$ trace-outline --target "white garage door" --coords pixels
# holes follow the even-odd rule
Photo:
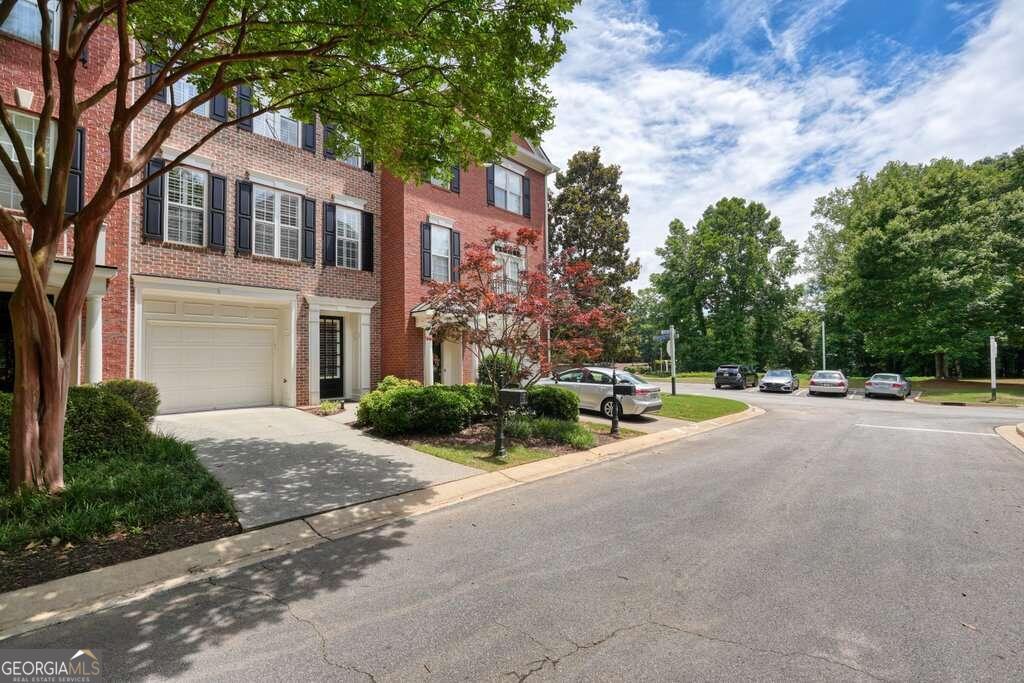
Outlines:
[[[146,326],[146,376],[159,388],[161,401],[160,411],[164,413],[270,405],[273,401],[274,327],[240,326],[162,321],[149,321]]]

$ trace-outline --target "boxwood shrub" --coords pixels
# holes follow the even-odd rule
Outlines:
[[[547,417],[562,420],[577,421],[579,416],[579,397],[573,392],[565,388],[548,385],[533,385],[528,390],[527,398],[529,411],[538,417]]]
[[[98,387],[104,392],[119,396],[125,400],[136,410],[146,423],[150,423],[157,413],[160,402],[159,393],[155,384],[135,379],[115,379],[102,382]]]
[[[471,386],[438,386],[394,386],[383,390],[379,388],[363,397],[357,409],[357,418],[360,424],[371,428],[382,435],[423,434],[451,434],[464,429],[481,413],[482,407],[479,390]]]

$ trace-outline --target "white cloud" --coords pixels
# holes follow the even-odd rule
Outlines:
[[[692,226],[706,206],[724,196],[741,196],[761,201],[782,218],[786,234],[802,240],[811,224],[812,200],[838,185],[850,184],[860,172],[872,173],[891,158],[919,162],[942,156],[970,159],[1008,151],[1024,141],[1024,0],[1005,0],[984,23],[975,22],[972,36],[957,56],[927,59],[906,55],[890,67],[881,88],[869,62],[848,59],[814,63],[801,70],[757,69],[723,78],[687,63],[665,65],[656,58],[675,38],[660,29],[640,5],[609,0],[585,0],[575,13],[577,28],[568,38],[568,54],[552,75],[551,86],[559,101],[555,127],[544,145],[556,163],[563,166],[574,151],[600,145],[605,160],[622,165],[624,186],[631,199],[631,248],[644,265],[641,287],[659,264],[653,250],[663,243],[669,221],[676,216]],[[734,20],[735,36],[761,30],[771,37],[777,57],[794,66],[808,40],[842,3],[823,0],[785,27],[771,29],[772,0],[728,0],[742,14]],[[706,40],[692,51],[707,57],[723,48]]]

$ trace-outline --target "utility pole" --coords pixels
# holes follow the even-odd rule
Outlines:
[[[676,335],[674,325],[670,325],[669,332],[669,344],[671,371],[671,392],[674,397],[676,394]]]
[[[825,321],[822,319],[821,328],[822,354],[822,365],[821,369],[826,370],[826,331]]]

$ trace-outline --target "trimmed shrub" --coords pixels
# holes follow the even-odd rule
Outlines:
[[[573,392],[565,388],[548,385],[536,385],[529,387],[527,397],[529,410],[538,417],[547,417],[559,420],[576,421],[579,416],[579,397]]]
[[[401,378],[392,375],[388,375],[379,381],[375,391],[386,392],[398,388],[418,387],[422,385],[418,380]]]
[[[405,386],[383,391],[372,391],[361,399],[357,414],[360,423],[372,428],[383,435],[420,434],[449,434],[457,432],[469,425],[478,412],[480,403],[470,390],[445,386]]]
[[[470,404],[470,409],[471,419],[475,420],[490,412],[488,408],[491,402],[490,391],[490,387],[483,387],[473,384],[467,384],[465,385],[435,385],[444,390],[456,393],[462,396],[468,400]]]
[[[146,423],[150,423],[157,413],[160,402],[158,389],[153,383],[132,379],[116,379],[103,382],[97,386],[104,392],[121,397],[126,401],[136,410]]]
[[[516,414],[507,418],[505,422],[504,431],[506,437],[517,439],[530,439],[535,436],[534,419],[526,415]]]
[[[145,445],[149,435],[145,422],[138,412],[122,397],[94,386],[76,386],[70,388],[69,393],[64,439],[65,459],[102,457],[110,454],[120,455],[137,451]]]
[[[518,386],[521,373],[521,368],[515,359],[505,354],[492,354],[481,359],[478,370],[478,384],[490,386],[494,384],[491,378],[502,378],[503,388]]]
[[[563,420],[545,417],[540,417],[533,420],[533,431],[535,436],[550,441],[566,444],[578,449],[588,449],[593,447],[597,444],[596,436],[589,430],[575,421]]]

